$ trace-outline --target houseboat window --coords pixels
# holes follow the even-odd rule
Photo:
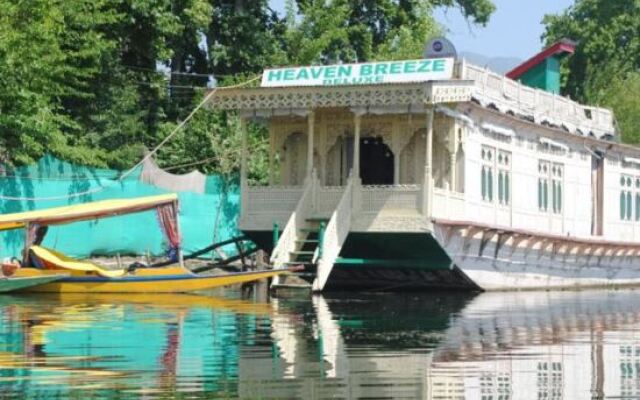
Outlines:
[[[490,147],[483,147],[481,151],[482,166],[481,171],[481,192],[483,201],[493,202],[494,194],[494,185],[493,187],[494,178],[495,148]],[[502,188],[499,187],[499,196],[502,196],[501,192]],[[498,179],[498,185],[502,185],[500,179]]]
[[[501,205],[510,205],[510,169],[511,153],[503,151],[498,151],[498,200]]]
[[[636,221],[640,221],[640,193],[636,193],[635,200],[635,219]]]
[[[553,212],[559,215],[562,211],[562,186],[563,168],[563,164],[553,164],[551,169],[552,187],[552,194]]]
[[[546,212],[548,209],[548,179],[549,175],[550,163],[547,161],[540,161],[538,168],[539,177],[538,182],[538,206],[540,211]]]
[[[633,203],[632,184],[633,180],[630,176],[622,175],[620,179],[621,188],[620,195],[620,220],[632,221],[632,216]],[[638,204],[640,199],[637,192],[636,197],[636,220],[640,220],[640,205]]]
[[[563,206],[563,176],[564,164],[552,163],[548,161],[540,160],[538,168],[538,207],[540,211],[545,212],[550,211],[555,214],[561,214]]]

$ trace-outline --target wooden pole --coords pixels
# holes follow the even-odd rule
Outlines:
[[[240,119],[241,137],[241,155],[240,178],[240,221],[247,213],[247,205],[248,201],[247,186],[247,146],[248,136],[247,123],[246,119],[241,117]]]
[[[356,113],[354,116],[354,140],[353,163],[353,176],[360,182],[360,146],[361,124],[361,115]]]
[[[310,179],[312,174],[314,162],[313,156],[314,154],[314,135],[315,115],[313,111],[310,111],[307,118],[308,126],[307,154],[306,178]]]
[[[433,133],[434,111],[433,106],[429,106],[427,109],[426,131],[425,166],[425,173],[423,185],[423,210],[428,218],[432,218],[433,188],[432,170],[433,142]]]
[[[181,267],[184,267],[184,256],[182,246],[182,240],[180,227],[179,223],[178,206],[178,202],[174,200],[173,205],[174,219],[176,223],[176,228],[178,237],[180,241],[177,251],[178,251],[178,262]]]
[[[241,168],[240,172],[241,176],[241,184],[245,185],[247,174],[247,143],[248,137],[247,122],[245,118],[240,118],[241,134],[242,134],[241,141]]]
[[[275,171],[274,169],[275,161],[274,161],[276,149],[275,148],[275,128],[273,122],[269,120],[269,129],[268,127],[269,135],[269,185],[272,186],[275,184]]]

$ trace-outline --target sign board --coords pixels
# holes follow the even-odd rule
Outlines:
[[[433,58],[426,59],[378,62],[317,66],[289,67],[263,70],[261,87],[328,86],[412,82],[417,82],[452,79],[454,64],[454,58]]]
[[[428,59],[433,58],[457,58],[457,52],[455,47],[448,39],[444,38],[434,38],[427,43],[425,47],[424,53],[424,57]]]

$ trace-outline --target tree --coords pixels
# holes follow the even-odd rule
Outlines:
[[[0,0],[0,163],[27,164],[49,151],[64,159],[89,165],[127,168],[139,161],[145,150],[155,147],[202,98],[205,86],[214,82],[224,85],[245,80],[258,74],[267,66],[280,65],[364,61],[376,59],[412,58],[420,56],[425,40],[441,30],[432,17],[433,7],[458,7],[474,23],[485,24],[494,8],[491,0],[289,0],[287,16],[283,17],[270,9],[268,0]],[[162,166],[192,165],[175,170],[181,172],[203,160],[211,160],[196,166],[204,171],[233,175],[239,168],[236,149],[239,142],[238,117],[232,113],[203,111],[157,155]],[[266,177],[266,131],[256,126],[251,128],[251,142],[256,156],[252,159],[250,178],[259,181]]]
[[[431,14],[434,7],[459,7],[464,15],[479,24],[486,24],[495,7],[490,0],[296,0],[289,0],[287,19],[289,23],[287,54],[290,54],[290,61],[303,63],[314,62],[329,63],[334,62],[359,62],[377,59],[389,59],[419,57],[422,52],[425,42],[429,37],[440,34],[441,30]],[[295,14],[296,7],[300,15]]]
[[[614,63],[601,71],[593,74],[589,79],[585,88],[585,96],[591,102],[598,105],[612,109],[616,118],[617,126],[620,130],[622,142],[640,144],[640,106],[640,72],[636,71],[621,72]]]
[[[613,107],[622,128],[623,139],[637,143],[639,138],[632,131],[640,108],[635,108],[636,101],[630,98],[628,90],[615,90],[614,88],[623,88],[625,84],[637,85],[637,71],[640,66],[640,3],[635,0],[577,0],[575,4],[559,15],[547,15],[544,20],[546,27],[544,38],[548,45],[564,37],[577,41],[576,53],[568,58],[564,66],[563,79],[564,92],[583,102]]]
[[[110,20],[114,15],[102,12],[105,1],[76,0],[52,2],[44,0],[28,0],[17,2],[6,0],[0,0],[0,57],[0,140],[0,161],[8,164],[29,162],[50,150],[69,159],[81,161],[91,159],[100,164],[103,153],[78,145],[72,149],[66,133],[82,130],[73,115],[74,104],[88,99],[87,89],[97,72],[94,64],[109,47],[109,43],[96,35],[82,35],[74,28],[90,23],[97,26]],[[77,12],[71,13],[73,7]]]

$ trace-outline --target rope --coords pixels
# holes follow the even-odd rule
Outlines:
[[[203,99],[191,112],[186,118],[179,123],[177,127],[173,129],[169,135],[147,154],[135,165],[121,175],[109,185],[101,186],[96,188],[81,192],[58,196],[38,197],[17,197],[0,195],[0,199],[4,200],[27,201],[52,200],[60,200],[74,198],[97,193],[103,191],[117,183],[122,181],[146,161],[155,154],[170,140],[190,121],[199,109],[203,107],[214,95],[218,89],[231,89],[245,86],[259,79],[260,75],[238,84],[222,87],[216,87],[209,93]]]

